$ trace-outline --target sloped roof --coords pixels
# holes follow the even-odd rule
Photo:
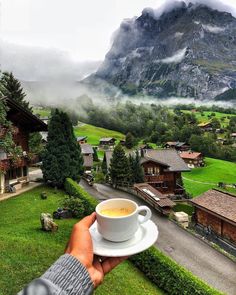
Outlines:
[[[156,203],[156,204],[162,208],[167,207],[174,207],[176,204],[171,200],[163,194],[150,185],[146,183],[137,183],[139,184],[134,184],[134,188],[137,190],[146,197],[150,199]],[[156,195],[154,196],[160,199],[158,200],[156,200],[146,193],[143,189],[147,189],[149,191],[153,194]]]
[[[100,141],[101,143],[101,141],[106,142],[108,142],[112,140],[117,140],[114,138],[101,138]]]
[[[144,163],[146,161],[155,161],[161,165],[168,167],[166,170],[168,171],[177,172],[186,171],[190,171],[190,170],[184,161],[179,155],[175,149],[168,149],[156,150],[146,149],[148,150],[144,150],[144,155],[141,160],[141,163]]]
[[[88,138],[86,137],[88,136],[78,136],[77,139],[77,141],[82,141]]]
[[[212,189],[195,198],[191,200],[191,203],[196,206],[201,208],[206,209],[219,216],[224,218],[233,223],[236,223],[236,196],[233,195],[228,193],[225,193],[215,189]]]
[[[82,154],[94,154],[94,152],[92,146],[89,144],[83,143],[85,144],[80,144]]]
[[[5,101],[9,109],[7,112],[7,116],[9,120],[13,122],[16,126],[20,125],[27,129],[29,132],[46,131],[47,131],[48,127],[46,123],[45,123],[40,119],[29,111],[22,107],[20,104],[13,100],[6,97],[2,97],[4,98],[0,98],[0,99]]]
[[[202,156],[202,154],[198,152],[182,152],[181,154],[180,152],[180,157],[184,159],[196,159],[201,156]]]

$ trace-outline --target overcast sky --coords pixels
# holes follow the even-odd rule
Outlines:
[[[103,60],[110,46],[110,40],[113,32],[117,29],[124,18],[129,18],[140,15],[144,7],[150,7],[157,8],[163,4],[166,0],[0,0],[1,5],[0,28],[0,34],[2,39],[8,42],[24,45],[37,46],[49,48],[51,47],[67,51],[76,60]],[[236,7],[236,0],[224,0],[223,3]]]

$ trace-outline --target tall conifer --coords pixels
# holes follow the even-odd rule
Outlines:
[[[119,144],[114,149],[111,161],[109,172],[112,184],[116,186],[118,185],[122,185],[130,182],[130,174],[129,163],[128,159],[125,154],[125,152],[121,145]]]
[[[51,118],[48,129],[48,142],[46,146],[45,152],[43,154],[43,162],[42,169],[45,182],[50,182],[54,186],[63,187],[65,179],[69,177],[75,180],[79,180],[79,176],[83,173],[83,160],[80,147],[77,143],[73,132],[73,128],[70,120],[67,114],[56,109]]]

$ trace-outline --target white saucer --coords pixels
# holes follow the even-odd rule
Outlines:
[[[117,257],[128,256],[139,253],[145,250],[151,246],[155,243],[158,237],[158,230],[156,225],[150,220],[140,225],[140,226],[132,239],[122,242],[112,242],[105,239],[98,233],[97,228],[97,221],[91,226],[90,231],[92,237],[93,243],[93,250],[94,254],[101,256],[110,257]]]

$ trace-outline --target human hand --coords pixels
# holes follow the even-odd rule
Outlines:
[[[90,215],[84,218],[79,222],[74,225],[71,235],[70,239],[65,252],[77,258],[86,268],[93,282],[95,287],[102,283],[103,280],[106,273],[110,271],[120,263],[129,257],[119,257],[113,258],[106,257],[102,258],[102,259],[93,254],[93,248],[92,239],[90,234],[89,229],[96,219],[96,214],[95,212]]]

